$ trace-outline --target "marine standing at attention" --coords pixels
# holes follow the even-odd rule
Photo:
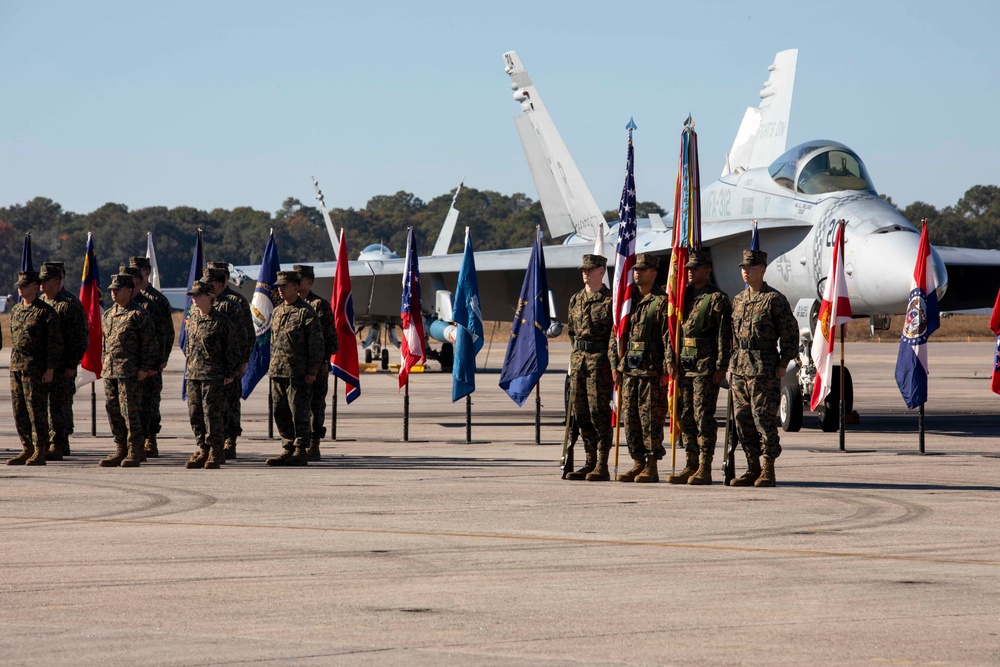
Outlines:
[[[12,308],[10,321],[11,331],[10,383],[13,414],[17,432],[23,448],[19,455],[7,461],[7,465],[45,465],[50,438],[47,411],[47,395],[62,355],[62,336],[57,314],[53,308],[40,298],[40,281],[38,272],[19,272],[16,285],[20,299]]]
[[[313,293],[311,289],[315,280],[314,266],[295,264],[292,269],[300,275],[298,293],[315,311],[320,323],[324,344],[324,356],[321,368],[312,387],[311,410],[311,438],[307,454],[309,461],[321,461],[319,445],[326,434],[325,420],[326,402],[329,387],[330,359],[340,348],[331,305],[328,301]]]
[[[667,385],[669,381],[668,356],[671,347],[668,326],[668,298],[665,292],[655,284],[659,260],[655,255],[639,253],[632,273],[637,290],[634,294],[626,333],[624,354],[620,359],[614,339],[610,341],[608,355],[612,365],[613,380],[617,383],[621,380],[623,424],[626,433],[629,451],[634,463],[632,470],[618,476],[618,482],[659,482],[657,463],[666,454],[663,445],[663,429],[667,411]]]
[[[784,376],[788,363],[796,357],[799,339],[798,327],[786,297],[763,281],[768,256],[764,251],[745,250],[740,268],[747,289],[738,293],[733,300],[733,352],[730,365],[736,432],[746,456],[748,468],[742,476],[731,481],[731,486],[774,487],[776,482],[774,464],[781,452],[777,427],[780,396],[780,378]],[[763,447],[763,467],[760,460]]]
[[[231,321],[213,306],[214,287],[210,282],[198,280],[187,294],[193,298],[195,306],[186,322],[186,362],[187,402],[191,424],[198,448],[185,464],[186,468],[218,469],[224,460],[223,445],[225,437],[225,414],[228,401],[225,391],[237,378],[242,357],[242,349],[237,343],[237,323]]]
[[[138,467],[144,457],[142,429],[140,421],[141,383],[158,368],[159,349],[150,315],[133,301],[134,280],[129,274],[118,274],[112,277],[110,288],[114,304],[103,313],[102,320],[103,350],[102,367],[106,408],[116,448],[115,452],[99,462],[100,467]]]
[[[163,385],[162,374],[167,365],[169,356],[173,348],[175,333],[170,304],[166,297],[150,284],[151,266],[149,259],[143,256],[130,257],[129,264],[130,269],[138,269],[140,273],[138,277],[136,288],[146,299],[148,303],[147,311],[153,319],[155,333],[160,349],[160,362],[156,373],[146,380],[142,386],[143,416],[144,448],[146,457],[158,457],[157,435],[161,429],[160,405]]]
[[[666,482],[676,484],[707,485],[712,483],[711,468],[716,447],[718,426],[715,416],[720,384],[725,377],[729,365],[732,348],[731,304],[726,294],[710,282],[712,267],[711,254],[706,250],[693,250],[686,264],[687,280],[683,309],[682,339],[679,366],[671,369],[672,376],[678,378],[679,424],[687,459],[685,468],[678,474],[668,476]]]
[[[565,476],[569,480],[609,481],[608,457],[612,445],[611,404],[613,385],[610,362],[607,354],[613,326],[611,290],[603,284],[608,259],[600,255],[586,254],[580,267],[584,288],[571,297],[568,310],[568,331],[572,344],[570,363],[570,375],[572,406],[584,443],[587,461],[582,468]]]
[[[308,465],[307,450],[311,439],[310,410],[312,387],[322,367],[324,344],[320,323],[315,311],[298,294],[300,279],[298,274],[292,271],[279,271],[275,282],[282,302],[275,307],[271,319],[271,357],[268,373],[270,378],[274,416],[282,441],[282,453],[265,461],[270,466],[295,465]]]
[[[83,306],[79,299],[63,288],[65,273],[62,262],[44,262],[40,275],[43,299],[52,306],[58,316],[63,343],[63,352],[57,365],[48,396],[48,409],[50,432],[49,460],[58,460],[70,455],[69,435],[74,432],[73,398],[76,392],[76,381],[77,369],[89,344],[89,326]]]

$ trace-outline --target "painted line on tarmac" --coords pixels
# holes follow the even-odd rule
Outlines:
[[[626,546],[745,553],[758,553],[772,555],[784,555],[930,563],[975,565],[1000,568],[1000,561],[994,560],[934,557],[926,556],[909,556],[897,554],[873,554],[854,552],[790,549],[684,543],[547,536],[533,536],[492,533],[475,533],[378,529],[275,525],[142,520],[138,519],[56,518],[8,515],[0,516],[0,520],[35,521],[39,523],[102,523],[159,526],[285,530],[293,531],[424,537],[442,537],[568,544],[595,546]]]

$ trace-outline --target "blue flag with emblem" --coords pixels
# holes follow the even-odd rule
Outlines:
[[[203,244],[202,230],[198,229],[189,272],[189,277],[186,290],[190,292],[195,281],[200,279],[204,270],[205,264]],[[178,340],[180,349],[184,352],[186,348],[186,322],[194,307],[192,296],[186,296]],[[182,398],[186,399],[186,360],[185,369],[182,381]]]
[[[548,350],[545,332],[551,326],[547,304],[548,292],[547,279],[541,241],[541,230],[536,228],[536,237],[522,287],[502,368],[499,385],[520,407],[526,401],[548,364]]]
[[[924,220],[905,318],[894,376],[904,401],[909,409],[913,409],[926,402],[928,394],[928,337],[941,326],[936,290],[937,286],[926,222]]]
[[[31,241],[31,233],[26,233],[25,235],[21,258],[20,269],[21,272],[29,272],[34,271],[32,260]]]
[[[452,314],[452,320],[456,326],[454,347],[453,380],[452,401],[456,401],[475,391],[476,356],[483,347],[483,335],[484,331],[479,301],[479,291],[471,235],[467,226],[466,231],[465,248],[456,288]]]
[[[280,266],[272,229],[265,248],[257,282],[250,306],[251,313],[256,335],[256,339],[248,364],[247,372],[242,379],[242,398],[247,399],[258,383],[266,374],[269,366],[271,354],[271,315],[279,300],[275,283]]]

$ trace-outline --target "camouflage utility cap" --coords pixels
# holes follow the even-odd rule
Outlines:
[[[18,272],[18,279],[14,286],[21,287],[26,286],[32,283],[40,283],[39,272],[29,271],[27,272]]]
[[[220,268],[213,267],[209,267],[204,269],[202,279],[217,283],[223,283],[227,281],[227,276],[226,271]]]
[[[315,279],[314,267],[310,265],[306,265],[294,264],[293,267],[293,271],[297,272],[301,278]]]
[[[58,269],[48,264],[43,264],[42,268],[39,274],[39,280],[44,281],[52,279],[61,279],[63,275]]]
[[[124,265],[119,267],[119,273],[132,276],[134,278],[141,278],[142,276],[141,269],[136,267],[124,266]]]
[[[743,260],[739,267],[749,266],[759,266],[766,267],[767,263],[767,253],[759,250],[743,250]]]
[[[43,263],[42,268],[43,273],[47,267],[59,274],[59,277],[65,277],[66,274],[64,262],[47,261]]]
[[[636,255],[636,262],[634,266],[635,269],[658,269],[659,259],[658,257],[649,253],[641,253]]]
[[[208,268],[223,269],[228,275],[230,266],[228,262],[227,262],[213,261],[215,262],[208,262],[207,265]]]
[[[126,288],[130,289],[134,288],[133,276],[126,274],[116,274],[112,276],[112,281],[110,285],[110,289],[115,289]]]
[[[279,271],[274,285],[284,285],[290,283],[300,284],[300,277],[298,273],[294,271]]]
[[[207,294],[214,295],[214,288],[212,284],[203,280],[198,280],[193,283],[191,289],[185,293],[189,296],[192,296],[202,294]]]
[[[149,258],[142,256],[135,256],[129,258],[129,266],[133,268],[137,268],[141,270],[146,269],[151,269],[151,263]]]
[[[710,252],[704,249],[699,249],[691,252],[685,266],[689,269],[695,269],[705,265],[712,266],[712,260]]]
[[[579,269],[580,271],[598,268],[604,268],[607,264],[607,259],[603,256],[595,254],[587,254],[583,256],[581,267],[580,265]]]

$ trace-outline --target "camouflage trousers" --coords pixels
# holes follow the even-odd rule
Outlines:
[[[242,434],[241,419],[242,397],[242,377],[236,379],[228,385],[225,385],[226,399],[224,410],[224,418],[223,428],[224,438],[230,438],[234,440]]]
[[[691,377],[681,377],[678,383],[679,391],[679,423],[685,452],[713,456],[716,448],[718,426],[715,416],[720,386],[713,381],[710,375]]]
[[[160,404],[163,384],[162,371],[140,382],[141,398],[140,423],[143,439],[154,437],[159,433],[161,426]]]
[[[57,376],[52,381],[48,395],[48,413],[51,442],[58,445],[64,449],[68,441],[68,436],[74,432],[74,421],[73,404],[76,391],[76,373],[70,378],[61,377],[61,372],[57,372]]]
[[[187,382],[187,403],[192,430],[200,447],[221,447],[225,438],[225,414],[228,401],[227,395],[230,385],[223,385],[223,379],[207,380],[189,380]]]
[[[273,406],[274,420],[282,440],[282,447],[308,448],[311,434],[310,422],[311,418],[310,404],[312,395],[312,385],[305,383],[303,379],[271,378],[271,391]]]
[[[46,405],[49,392],[49,385],[41,383],[41,377],[31,376],[18,371],[10,371],[10,382],[13,414],[17,432],[23,448],[40,447],[47,450],[49,443],[49,425]]]
[[[668,404],[666,387],[660,386],[658,377],[646,377],[625,375],[622,387],[622,422],[626,435],[629,451],[633,459],[641,460],[651,453],[658,461],[665,456],[665,450],[663,446],[664,424],[668,409]]]
[[[611,421],[612,415],[611,402],[613,386],[610,364],[582,364],[571,373],[571,390],[573,398],[573,411],[580,429],[586,451],[595,452],[599,449],[610,449],[612,445],[612,432]]]
[[[780,396],[780,379],[775,376],[749,376],[731,375],[730,383],[733,394],[734,417],[737,436],[742,448],[749,456],[759,457],[762,453],[772,458],[777,458],[781,452],[777,427]]]
[[[318,374],[311,388],[312,395],[310,404],[311,416],[311,435],[313,439],[321,440],[325,437],[327,430],[325,426],[326,407],[326,400],[328,395],[329,385],[329,375],[328,371],[323,371]]]
[[[113,437],[117,445],[126,445],[132,447],[142,448],[144,439],[142,433],[140,410],[142,395],[141,383],[135,378],[104,378],[104,389],[106,409]]]

